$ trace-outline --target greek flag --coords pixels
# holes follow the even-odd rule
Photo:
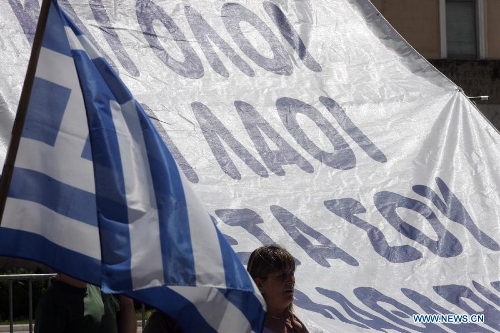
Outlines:
[[[32,89],[22,130],[0,228],[0,255],[12,256],[35,260],[76,278],[102,287],[104,292],[125,294],[171,315],[189,332],[259,332],[263,321],[265,303],[243,266],[194,193],[144,111],[105,60],[59,7],[56,0],[51,0]]]

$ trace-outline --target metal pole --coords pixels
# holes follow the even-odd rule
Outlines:
[[[32,280],[30,279],[28,280],[29,288],[29,332],[31,333],[33,332],[32,328],[33,310],[33,306],[32,285]]]
[[[12,333],[14,332],[13,321],[13,281],[11,280],[9,280],[9,313],[10,329],[10,333]]]
[[[145,306],[143,303],[141,308],[142,314],[142,328],[144,331],[145,323]]]

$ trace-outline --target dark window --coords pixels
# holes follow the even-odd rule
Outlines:
[[[446,15],[447,49],[447,54],[448,58],[453,58],[472,59],[478,58],[477,46],[476,17],[476,0],[446,0]]]

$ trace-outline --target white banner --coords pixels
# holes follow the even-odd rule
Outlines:
[[[296,310],[311,332],[418,331],[447,332],[500,332],[500,211],[499,134],[457,87],[411,48],[387,23],[368,0],[262,1],[176,1],[154,0],[60,0],[60,4],[110,62],[136,98],[150,114],[180,166],[216,222],[245,264],[250,252],[263,244],[278,243],[287,248],[299,262],[296,273]],[[0,113],[1,161],[5,157],[40,9],[37,0],[12,0],[0,2]],[[417,314],[457,314],[423,319],[430,323],[418,323]]]

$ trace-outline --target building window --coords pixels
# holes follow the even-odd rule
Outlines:
[[[479,59],[485,57],[484,14],[484,0],[440,0],[440,7],[441,14],[442,58],[468,59]]]
[[[476,5],[475,0],[446,0],[446,20],[447,42],[447,54],[448,58],[477,58],[477,44],[476,21]]]

